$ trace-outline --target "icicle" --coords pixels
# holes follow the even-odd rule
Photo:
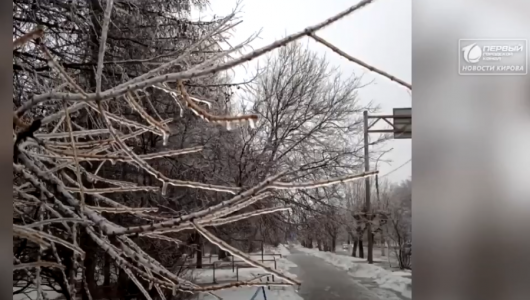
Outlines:
[[[255,123],[253,119],[249,119],[249,121],[248,119],[249,125],[251,129],[255,129]]]
[[[167,189],[168,185],[166,181],[164,181],[162,186],[161,193],[162,196],[165,196],[167,192]]]
[[[151,281],[150,280],[148,290],[152,290],[153,286],[153,282]]]
[[[164,131],[162,136],[163,140],[163,146],[167,146],[168,141],[169,137],[169,135],[165,132]]]
[[[116,162],[115,161],[114,159],[109,159],[109,162],[112,163],[110,164],[114,166]]]
[[[227,131],[230,131],[232,129],[231,126],[231,122],[226,122],[226,127]]]
[[[172,291],[172,295],[173,297],[176,296],[176,286],[177,285],[173,284]]]

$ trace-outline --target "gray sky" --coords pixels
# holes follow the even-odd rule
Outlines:
[[[410,83],[411,77],[411,0],[378,1],[329,26],[317,34],[352,56]],[[255,48],[261,47],[287,35],[301,30],[324,20],[354,4],[356,1],[336,0],[243,0],[240,16],[244,22],[236,27],[236,31],[230,42],[235,45],[261,29],[260,39],[254,41],[251,45]],[[370,85],[358,91],[362,101],[373,101],[380,106],[380,114],[391,114],[393,108],[412,106],[411,97],[405,88],[387,79],[358,66],[324,47],[306,38],[304,42],[309,43],[310,48],[326,56],[332,66],[338,66],[345,75],[351,74],[362,75],[364,82],[375,81]],[[402,165],[411,158],[411,140],[393,140],[386,143],[384,147],[394,149],[383,157],[393,161],[389,164],[380,164],[379,168],[382,175],[387,173]],[[200,17],[229,14],[234,8],[237,0],[212,0],[210,11],[200,13]],[[409,163],[385,177],[390,181],[397,182],[407,179],[411,174],[411,164]],[[235,80],[244,79],[246,74],[244,70],[236,69]],[[371,134],[372,139],[377,138],[377,134]]]

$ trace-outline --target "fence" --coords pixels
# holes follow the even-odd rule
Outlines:
[[[261,256],[261,262],[266,261],[268,260],[264,260],[264,256],[271,256],[275,257],[280,256],[278,257],[282,258],[282,254],[270,253],[263,253],[262,251]],[[208,257],[209,261],[210,264],[211,262],[212,257],[217,256],[219,255],[210,254]],[[233,255],[232,258],[233,260]],[[255,253],[254,255],[256,255]]]
[[[235,260],[233,255],[232,257],[231,255],[231,264],[232,272],[236,272],[236,281],[239,281],[239,269],[242,268],[252,268],[253,266],[249,264],[242,260]],[[267,262],[272,262],[274,263],[274,267],[275,271],[277,269],[277,265],[276,256],[278,256],[282,259],[282,254],[267,254],[274,257],[271,259],[264,259],[264,258],[263,254],[261,261],[262,263]],[[219,269],[223,268],[221,267],[216,267],[216,263],[220,261],[217,261],[212,264],[211,263],[213,270],[213,283],[217,283],[215,276],[215,272],[216,268]],[[272,280],[274,283],[274,275],[272,275]],[[243,262],[243,265],[239,264]],[[268,280],[268,275],[267,277],[267,282]]]
[[[266,300],[267,300],[266,293],[264,287],[259,287],[254,294],[250,300],[255,300],[261,289],[263,295],[263,299]]]
[[[213,283],[218,283],[216,279],[216,270],[222,269],[226,269],[231,268],[232,272],[236,272],[236,281],[239,281],[239,268],[253,268],[253,266],[249,264],[242,260],[238,260],[233,257],[235,256],[230,256],[230,261],[218,260],[212,262],[212,258],[218,256],[210,254],[208,257],[203,257],[203,260],[208,259],[208,263],[203,263],[201,269],[212,269],[212,279]],[[270,253],[265,253],[257,254],[258,255],[262,255],[260,261],[263,263],[268,262],[272,262],[276,271],[277,268],[277,261],[276,257],[283,258],[282,254]],[[195,268],[195,264],[189,263],[178,267]],[[270,275],[273,283],[275,280],[274,275]],[[270,259],[265,259],[266,255],[268,257],[273,257]],[[267,275],[267,281],[269,281],[269,277]]]

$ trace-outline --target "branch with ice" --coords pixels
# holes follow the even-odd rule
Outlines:
[[[146,299],[152,299],[149,290],[154,287],[162,300],[166,291],[207,292],[240,286],[281,285],[298,285],[299,281],[267,266],[222,240],[207,229],[274,213],[283,213],[290,208],[272,202],[273,191],[312,189],[339,184],[372,176],[379,172],[374,171],[328,179],[303,182],[289,182],[280,180],[301,170],[279,172],[252,186],[246,187],[217,184],[211,180],[200,182],[170,178],[158,161],[181,156],[205,151],[203,146],[190,147],[140,154],[134,143],[146,133],[162,137],[162,145],[171,147],[172,119],[163,120],[154,104],[156,99],[150,93],[161,93],[175,107],[188,110],[205,122],[220,124],[230,130],[241,124],[247,124],[256,132],[260,121],[257,114],[245,114],[237,116],[214,114],[214,103],[206,100],[211,96],[198,96],[187,83],[193,80],[233,68],[306,36],[310,36],[344,56],[336,47],[316,36],[316,32],[373,2],[364,0],[327,20],[236,58],[230,55],[243,49],[251,39],[230,49],[221,51],[193,65],[193,53],[205,49],[225,38],[220,35],[240,23],[231,23],[234,13],[223,19],[210,32],[206,32],[178,56],[139,76],[104,90],[105,58],[109,27],[112,23],[113,1],[107,1],[103,15],[95,75],[95,92],[84,91],[76,81],[76,75],[67,71],[42,40],[46,35],[40,28],[14,40],[14,48],[21,47],[33,39],[39,38],[39,48],[59,82],[52,88],[43,89],[43,93],[31,96],[14,111],[14,121],[18,122],[26,111],[41,106],[46,112],[40,120],[40,128],[15,146],[19,153],[14,159],[13,169],[18,176],[13,186],[14,225],[13,230],[14,239],[27,241],[44,249],[51,249],[58,262],[44,261],[39,253],[37,261],[21,263],[15,255],[14,271],[37,271],[36,281],[40,287],[40,268],[66,269],[57,251],[56,246],[66,247],[77,255],[70,274],[63,276],[70,293],[76,295],[75,272],[82,267],[85,253],[78,244],[81,233],[103,250],[135,285]],[[251,281],[199,286],[175,274],[150,255],[134,239],[156,239],[159,243],[184,244],[184,240],[166,235],[185,230],[193,230],[211,243],[248,263],[282,279],[281,283],[263,283]],[[167,190],[169,186],[207,191],[232,194],[231,198],[184,214],[162,214],[160,207],[150,207],[151,200],[141,204],[119,201],[115,195],[140,192],[165,199],[174,196]],[[153,182],[141,184],[110,176],[101,169],[108,162],[111,168],[117,163],[134,166],[140,174],[148,174],[154,178]],[[371,70],[406,86],[411,87],[381,70],[368,66]],[[268,201],[273,204],[261,209],[251,209],[252,204]],[[39,210],[38,218],[29,217],[36,206]],[[360,60],[349,59],[362,65]],[[164,73],[172,67],[174,72]],[[84,123],[79,118],[90,120]],[[132,220],[125,224],[124,219]]]

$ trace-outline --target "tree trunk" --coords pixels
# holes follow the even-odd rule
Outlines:
[[[386,243],[384,236],[383,232],[382,234],[381,232],[381,237],[380,241],[381,245],[381,256],[386,256],[385,247],[385,241]]]
[[[120,267],[119,271],[118,280],[118,290],[119,298],[121,299],[125,299],[125,297],[127,289],[128,280],[128,276]]]
[[[201,237],[199,233],[196,233],[196,239],[195,237],[196,245],[196,268],[198,269],[202,269],[203,251],[203,243]]]
[[[252,253],[254,249],[254,239],[257,235],[258,231],[258,227],[256,226],[255,226],[253,231],[251,235],[248,238],[248,242],[247,253]],[[262,237],[263,239],[263,236]]]
[[[227,252],[223,250],[219,249],[218,252],[218,259],[221,260],[226,258],[227,256]]]
[[[364,252],[363,241],[361,237],[359,240],[359,256],[360,258],[364,258]]]
[[[334,236],[332,237],[331,246],[331,252],[335,253],[336,249],[336,238],[337,240],[336,236]]]
[[[196,237],[197,237],[196,233],[194,233],[189,236],[187,240],[187,244],[191,246],[188,250],[187,252],[189,252],[189,257],[193,259],[194,257],[195,259],[195,253],[197,248],[196,247],[195,242],[196,244]],[[194,246],[195,245],[195,248]]]
[[[353,243],[352,256],[352,257],[356,257],[357,250],[358,244],[358,238],[355,238]]]
[[[81,238],[81,244],[80,242],[81,247],[85,252],[84,267],[85,269],[83,271],[85,278],[88,290],[92,293],[94,292],[97,286],[95,278],[96,258],[96,244],[87,234],[83,234]],[[83,288],[82,293],[82,300],[88,300],[91,298],[87,294]]]
[[[322,249],[322,242],[319,238],[317,241],[318,250],[321,251],[322,251],[323,247]]]
[[[108,286],[110,285],[111,275],[111,257],[107,254],[105,252],[104,257],[104,263],[103,272],[104,280],[103,284],[104,286]]]

